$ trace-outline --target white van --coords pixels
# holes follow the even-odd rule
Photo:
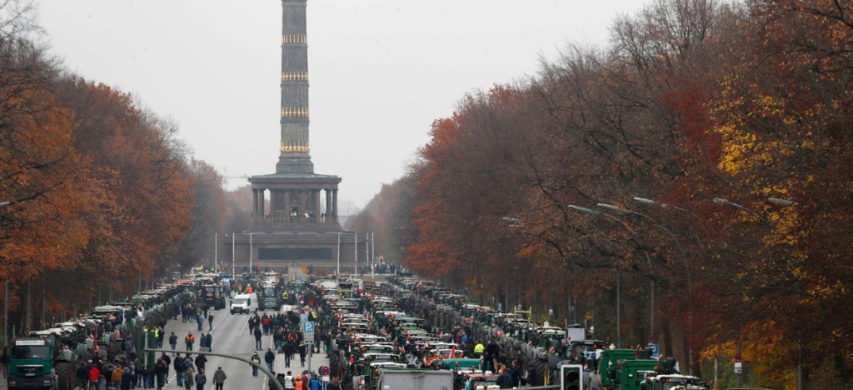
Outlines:
[[[258,301],[257,294],[254,293],[250,294],[238,294],[234,297],[232,301],[230,310],[231,314],[240,313],[244,313],[248,314],[258,309]]]

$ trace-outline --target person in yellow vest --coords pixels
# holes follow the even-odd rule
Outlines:
[[[483,344],[478,342],[474,348],[474,357],[476,358],[480,358],[485,350],[485,346]]]

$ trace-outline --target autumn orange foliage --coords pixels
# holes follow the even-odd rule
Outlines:
[[[704,0],[658,0],[636,14],[618,19],[611,28],[613,45],[603,50],[569,47],[559,61],[544,64],[539,74],[525,82],[467,96],[451,117],[434,122],[430,139],[409,175],[382,192],[362,214],[383,215],[379,210],[394,209],[397,215],[361,221],[363,230],[379,229],[392,220],[407,234],[386,246],[406,248],[403,261],[420,275],[441,279],[487,303],[521,304],[570,322],[593,321],[597,337],[615,340],[615,286],[621,283],[623,345],[645,344],[651,337],[688,370],[708,377],[714,358],[729,363],[739,354],[746,360],[747,382],[770,388],[795,388],[794,368],[801,361],[809,388],[850,388],[853,323],[850,316],[853,247],[850,243],[853,177],[851,76],[853,69],[853,5],[832,0],[762,0],[735,4]],[[789,207],[767,201],[769,196],[797,202]],[[653,199],[666,207],[637,203],[635,196]],[[725,369],[720,384],[735,384],[729,369]],[[599,214],[580,213],[569,204],[599,210]],[[598,202],[629,210],[621,213],[597,206]]]
[[[10,321],[21,332],[50,325],[54,321],[85,311],[94,304],[125,298],[150,282],[175,270],[185,270],[205,258],[198,249],[197,238],[222,227],[220,212],[224,207],[221,177],[204,162],[188,160],[184,147],[175,138],[176,127],[139,107],[127,93],[62,72],[43,50],[24,37],[1,35],[0,40],[0,203],[0,280],[10,283]]]

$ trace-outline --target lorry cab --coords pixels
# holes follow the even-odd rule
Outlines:
[[[234,297],[232,301],[230,310],[231,314],[239,313],[243,313],[247,314],[252,312],[258,309],[258,301],[257,294],[251,293],[253,294],[238,294]]]
[[[47,340],[37,338],[17,339],[11,349],[8,377],[8,389],[31,388],[41,388],[54,389],[56,385],[56,379],[53,369],[53,345]]]

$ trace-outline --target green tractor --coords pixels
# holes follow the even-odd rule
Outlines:
[[[203,302],[206,307],[213,308],[217,310],[226,308],[226,303],[224,289],[221,284],[208,283],[201,286],[200,295]]]
[[[653,376],[661,369],[661,364],[659,361],[650,359],[638,359],[636,360],[628,360],[622,361],[618,373],[618,381],[615,386],[616,389],[623,390],[632,390],[651,389],[643,384],[647,378]]]
[[[47,338],[24,338],[16,340],[11,347],[8,371],[8,386],[9,390],[22,389],[42,389],[61,390],[70,389],[74,386],[75,374],[73,364],[68,354],[59,353],[56,348],[55,337]]]
[[[618,382],[619,372],[622,362],[628,360],[632,360],[636,358],[636,351],[629,349],[614,349],[610,350],[605,350],[602,355],[598,364],[599,371],[601,375],[602,387],[606,389],[614,389],[617,382]]]

